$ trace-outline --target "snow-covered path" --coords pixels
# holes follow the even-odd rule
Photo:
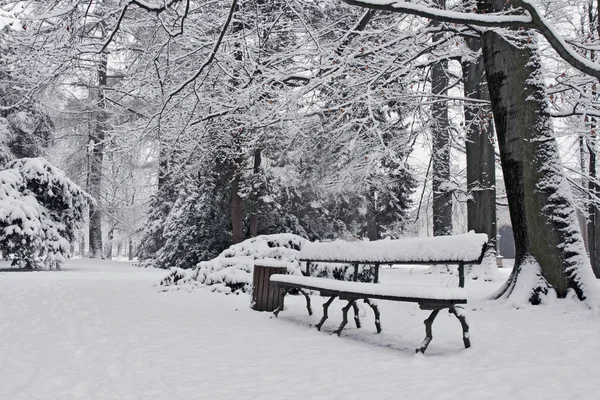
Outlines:
[[[542,399],[575,398],[582,400],[599,398],[600,317],[570,302],[517,310],[496,304],[470,305],[468,315],[472,330],[472,349],[463,350],[458,322],[450,315],[440,315],[434,326],[434,338],[426,356],[413,354],[424,335],[422,320],[428,316],[415,305],[380,302],[384,332],[376,336],[370,311],[362,306],[364,325],[360,330],[350,326],[340,338],[328,334],[339,324],[341,303],[332,305],[330,319],[321,333],[312,327],[320,316],[320,298],[314,297],[316,316],[307,317],[302,298],[287,296],[287,308],[277,320],[248,308],[248,295],[226,296],[204,290],[160,293],[154,285],[166,272],[134,268],[127,263],[71,260],[63,272],[0,273],[0,399],[268,399],[367,399]],[[475,297],[491,291],[500,283],[467,282]],[[383,270],[382,279],[405,280],[405,271]]]

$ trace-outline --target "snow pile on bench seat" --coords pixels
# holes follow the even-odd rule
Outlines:
[[[423,263],[450,262],[475,262],[479,260],[484,246],[488,239],[486,234],[471,233],[449,236],[388,240],[348,242],[339,240],[331,242],[312,242],[304,245],[300,253],[300,260],[319,261],[355,262],[359,261],[367,263],[403,263],[416,262]]]
[[[355,293],[375,298],[380,297],[396,297],[419,300],[447,300],[466,301],[467,297],[467,292],[465,288],[449,287],[438,287],[411,285],[385,284],[378,284],[358,282],[350,282],[321,278],[292,275],[275,274],[270,277],[271,282],[278,283],[286,283],[314,290],[326,290],[334,292],[347,293]]]

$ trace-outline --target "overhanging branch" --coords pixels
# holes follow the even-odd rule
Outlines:
[[[386,0],[342,0],[348,4],[373,9],[409,14],[437,20],[443,22],[494,28],[521,28],[534,29],[541,33],[561,58],[575,68],[600,80],[600,65],[593,62],[577,54],[553,28],[551,24],[542,16],[535,6],[527,0],[513,0],[513,4],[522,7],[526,14],[520,15],[508,15],[499,13],[477,14],[443,10],[402,1]]]

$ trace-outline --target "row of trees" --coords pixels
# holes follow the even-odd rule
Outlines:
[[[589,213],[589,248],[595,266],[597,203],[595,165],[596,72],[597,8],[592,2],[564,9],[583,12],[567,44],[529,1],[437,1],[423,5],[393,1],[345,0],[366,9],[345,6],[338,1],[279,0],[213,1],[172,0],[167,2],[58,0],[54,2],[3,1],[3,10],[21,23],[20,29],[4,29],[15,53],[28,47],[38,49],[24,57],[40,77],[30,82],[31,89],[60,87],[61,108],[79,116],[65,123],[85,150],[85,182],[100,207],[90,209],[90,249],[93,255],[102,251],[102,224],[111,219],[122,224],[128,216],[100,215],[112,197],[127,210],[146,200],[150,184],[156,185],[140,256],[157,260],[160,266],[188,266],[218,253],[227,245],[261,233],[291,231],[312,239],[359,235],[375,239],[402,231],[416,179],[406,160],[423,140],[431,144],[432,207],[434,234],[452,234],[452,202],[460,188],[452,174],[452,151],[467,153],[468,228],[496,237],[496,186],[493,124],[497,129],[499,151],[517,247],[517,259],[513,275],[499,296],[508,296],[519,286],[533,303],[551,287],[562,297],[572,288],[581,299],[589,297],[590,267],[576,224],[570,187],[577,187],[580,208]],[[551,122],[553,116],[578,127],[582,179],[563,175]],[[542,57],[537,32],[541,33],[562,58],[575,67],[556,73],[551,87],[541,78]],[[460,126],[452,116],[457,100],[464,108],[464,125]],[[535,278],[522,285],[517,283],[525,271]],[[548,6],[547,18],[558,18]]]

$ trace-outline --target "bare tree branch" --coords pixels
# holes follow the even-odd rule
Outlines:
[[[202,74],[206,67],[210,65],[213,61],[217,53],[222,42],[226,32],[232,20],[237,7],[238,0],[233,0],[231,4],[229,12],[226,20],[224,24],[209,56],[203,64],[195,74],[184,82],[176,89],[168,95],[167,102],[166,100],[165,105],[167,103],[175,96],[187,87],[191,83],[194,81]]]

